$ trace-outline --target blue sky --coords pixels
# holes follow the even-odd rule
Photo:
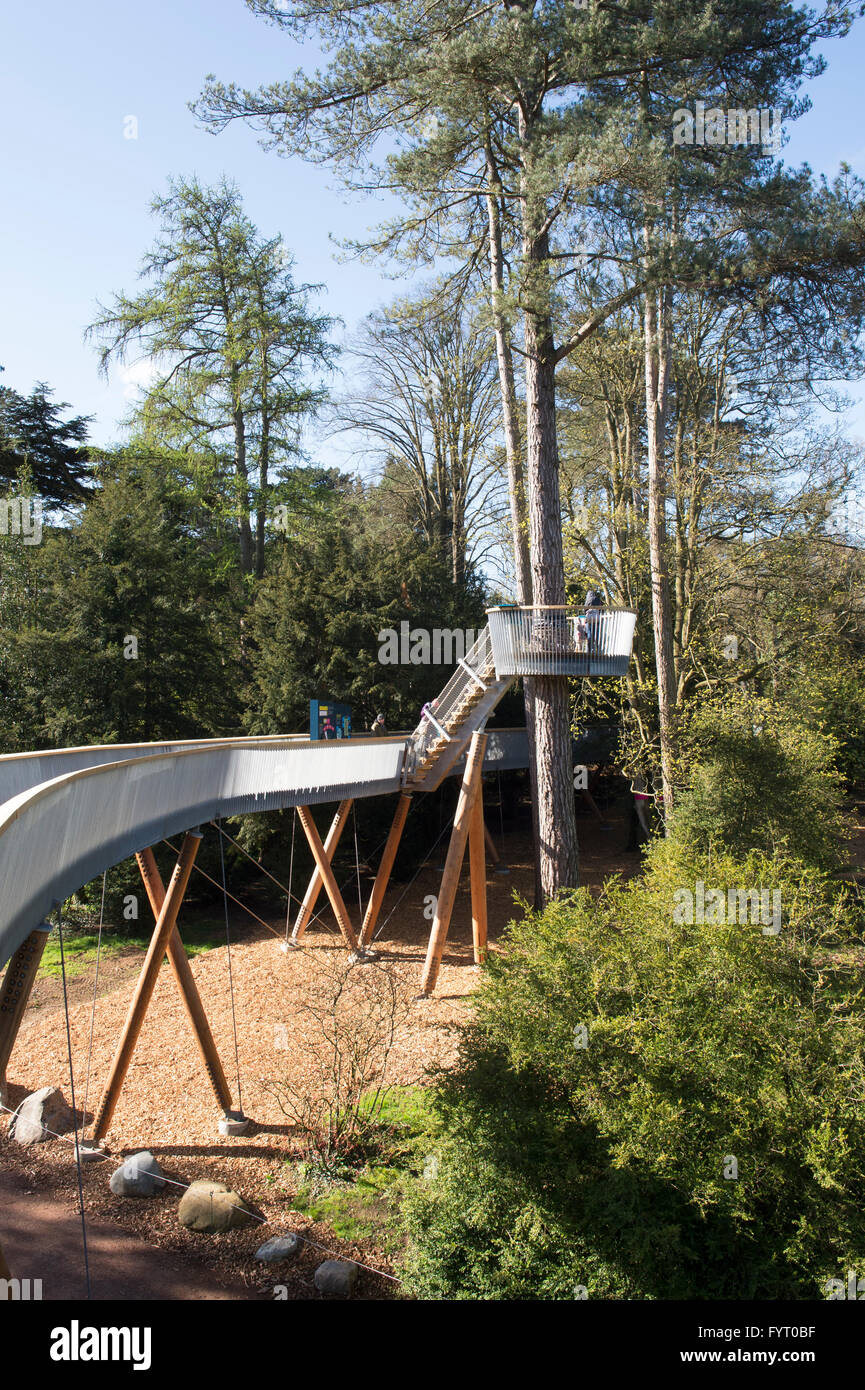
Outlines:
[[[346,196],[329,170],[262,152],[254,132],[239,124],[216,138],[198,128],[186,104],[197,95],[208,71],[250,87],[288,75],[297,65],[314,63],[316,55],[250,14],[242,0],[149,0],[137,6],[126,0],[83,0],[78,7],[56,0],[27,5],[7,6],[0,30],[0,108],[4,141],[2,185],[5,205],[0,230],[0,381],[23,392],[44,379],[78,412],[95,416],[93,437],[103,444],[114,438],[135,384],[115,372],[107,385],[98,378],[95,352],[81,337],[98,300],[135,287],[138,264],[156,229],[147,205],[170,175],[197,175],[206,183],[226,174],[239,184],[248,214],[267,235],[280,231],[296,256],[296,279],[327,284],[317,301],[325,311],[344,320],[349,333],[366,314],[401,288],[373,266],[339,263],[330,235],[360,235],[387,211],[383,203]],[[832,174],[843,159],[865,176],[865,128],[861,120],[865,57],[865,21],[859,21],[849,39],[827,45],[828,71],[812,85],[813,110],[792,127],[784,158]],[[848,428],[865,436],[865,390],[858,386]],[[124,138],[130,115],[138,121],[138,139]],[[335,462],[328,445],[318,455]]]

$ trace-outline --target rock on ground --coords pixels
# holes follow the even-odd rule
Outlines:
[[[267,1263],[279,1263],[294,1257],[298,1253],[301,1243],[300,1237],[295,1232],[288,1232],[270,1239],[257,1249],[254,1256],[255,1260]]]
[[[149,1151],[142,1151],[129,1157],[111,1176],[109,1185],[111,1192],[118,1196],[147,1198],[157,1195],[166,1185],[159,1163]]]
[[[56,1135],[64,1133],[73,1127],[72,1114],[59,1088],[48,1086],[32,1093],[21,1103],[10,1124],[10,1134],[18,1144],[28,1146],[51,1139]]]
[[[314,1279],[315,1285],[320,1293],[334,1296],[347,1297],[351,1295],[357,1282],[359,1271],[357,1263],[337,1260],[327,1260],[316,1268]]]
[[[244,1226],[254,1219],[254,1215],[237,1193],[230,1190],[224,1183],[206,1180],[199,1180],[192,1183],[180,1202],[178,1213],[181,1224],[191,1230],[203,1233],[214,1234]]]

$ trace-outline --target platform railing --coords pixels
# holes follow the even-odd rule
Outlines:
[[[496,679],[491,639],[489,629],[485,627],[474,644],[467,652],[438,696],[426,706],[424,715],[409,739],[406,764],[407,774],[409,778],[422,765],[429,751],[438,740],[454,737],[462,722],[462,715],[469,697],[474,691]]]
[[[623,676],[628,672],[637,614],[632,609],[597,607],[569,606],[517,606],[488,609],[489,626],[495,670],[498,677],[550,675],[575,676]]]

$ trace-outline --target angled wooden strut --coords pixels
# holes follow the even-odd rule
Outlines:
[[[323,844],[309,808],[297,806],[297,814],[305,833],[340,930],[348,945],[354,950],[358,950],[359,944]]]
[[[156,985],[160,968],[172,934],[202,837],[200,830],[195,829],[185,834],[179,857],[158,915],[154,931],[111,1067],[108,1080],[96,1112],[93,1129],[93,1139],[97,1141],[103,1137],[110,1125],[141,1029],[147,1009]]]
[[[7,1099],[6,1071],[21,1025],[51,928],[48,924],[44,924],[30,933],[8,962],[0,991],[0,1103],[5,1104]]]
[[[391,828],[387,839],[361,929],[360,942],[363,948],[370,943],[380,912],[405,824],[412,797],[410,792],[402,792],[399,797]]]
[[[303,936],[311,919],[322,888],[324,884],[317,864],[316,864],[293,927],[291,939],[297,941]],[[328,862],[332,862],[338,844],[348,819],[349,812],[353,803],[350,798],[340,802],[323,845]]]
[[[479,965],[486,959],[488,926],[486,883],[485,826],[483,802],[483,787],[481,783],[476,796],[470,820],[469,845],[474,963]]]
[[[436,983],[455,901],[474,807],[481,792],[483,764],[487,740],[487,733],[475,732],[472,737],[463,777],[439,894],[422,978],[421,997],[430,997]],[[480,919],[476,944],[479,939]]]
[[[232,1105],[231,1091],[213,1037],[206,1014],[176,923],[167,942],[167,955],[187,1013],[209,1079],[218,1103],[224,1112],[230,1113]],[[152,849],[147,849],[135,855],[154,917],[157,922],[165,900],[165,890]]]

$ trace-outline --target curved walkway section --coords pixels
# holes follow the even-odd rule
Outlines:
[[[71,748],[0,755],[0,807],[11,798],[42,783],[68,773],[82,771],[92,767],[166,753],[182,752],[192,748],[209,747],[243,746],[253,742],[258,746],[275,745],[284,746],[288,743],[309,741],[305,734],[287,736],[271,736],[254,739],[233,737],[130,744],[93,745]]]
[[[385,737],[313,742],[302,735],[157,744],[109,745],[0,756],[0,968],[51,909],[107,868],[166,837],[215,818],[392,793],[401,789],[407,734]],[[490,730],[484,766],[486,772],[527,766],[528,748],[525,728]],[[449,771],[451,777],[462,773],[464,753]]]
[[[403,739],[369,738],[327,742],[303,740],[238,741],[134,758],[67,773],[23,792],[0,806],[0,965],[4,964],[45,915],[103,870],[162,839],[217,818],[389,793],[400,790],[405,746]]]

